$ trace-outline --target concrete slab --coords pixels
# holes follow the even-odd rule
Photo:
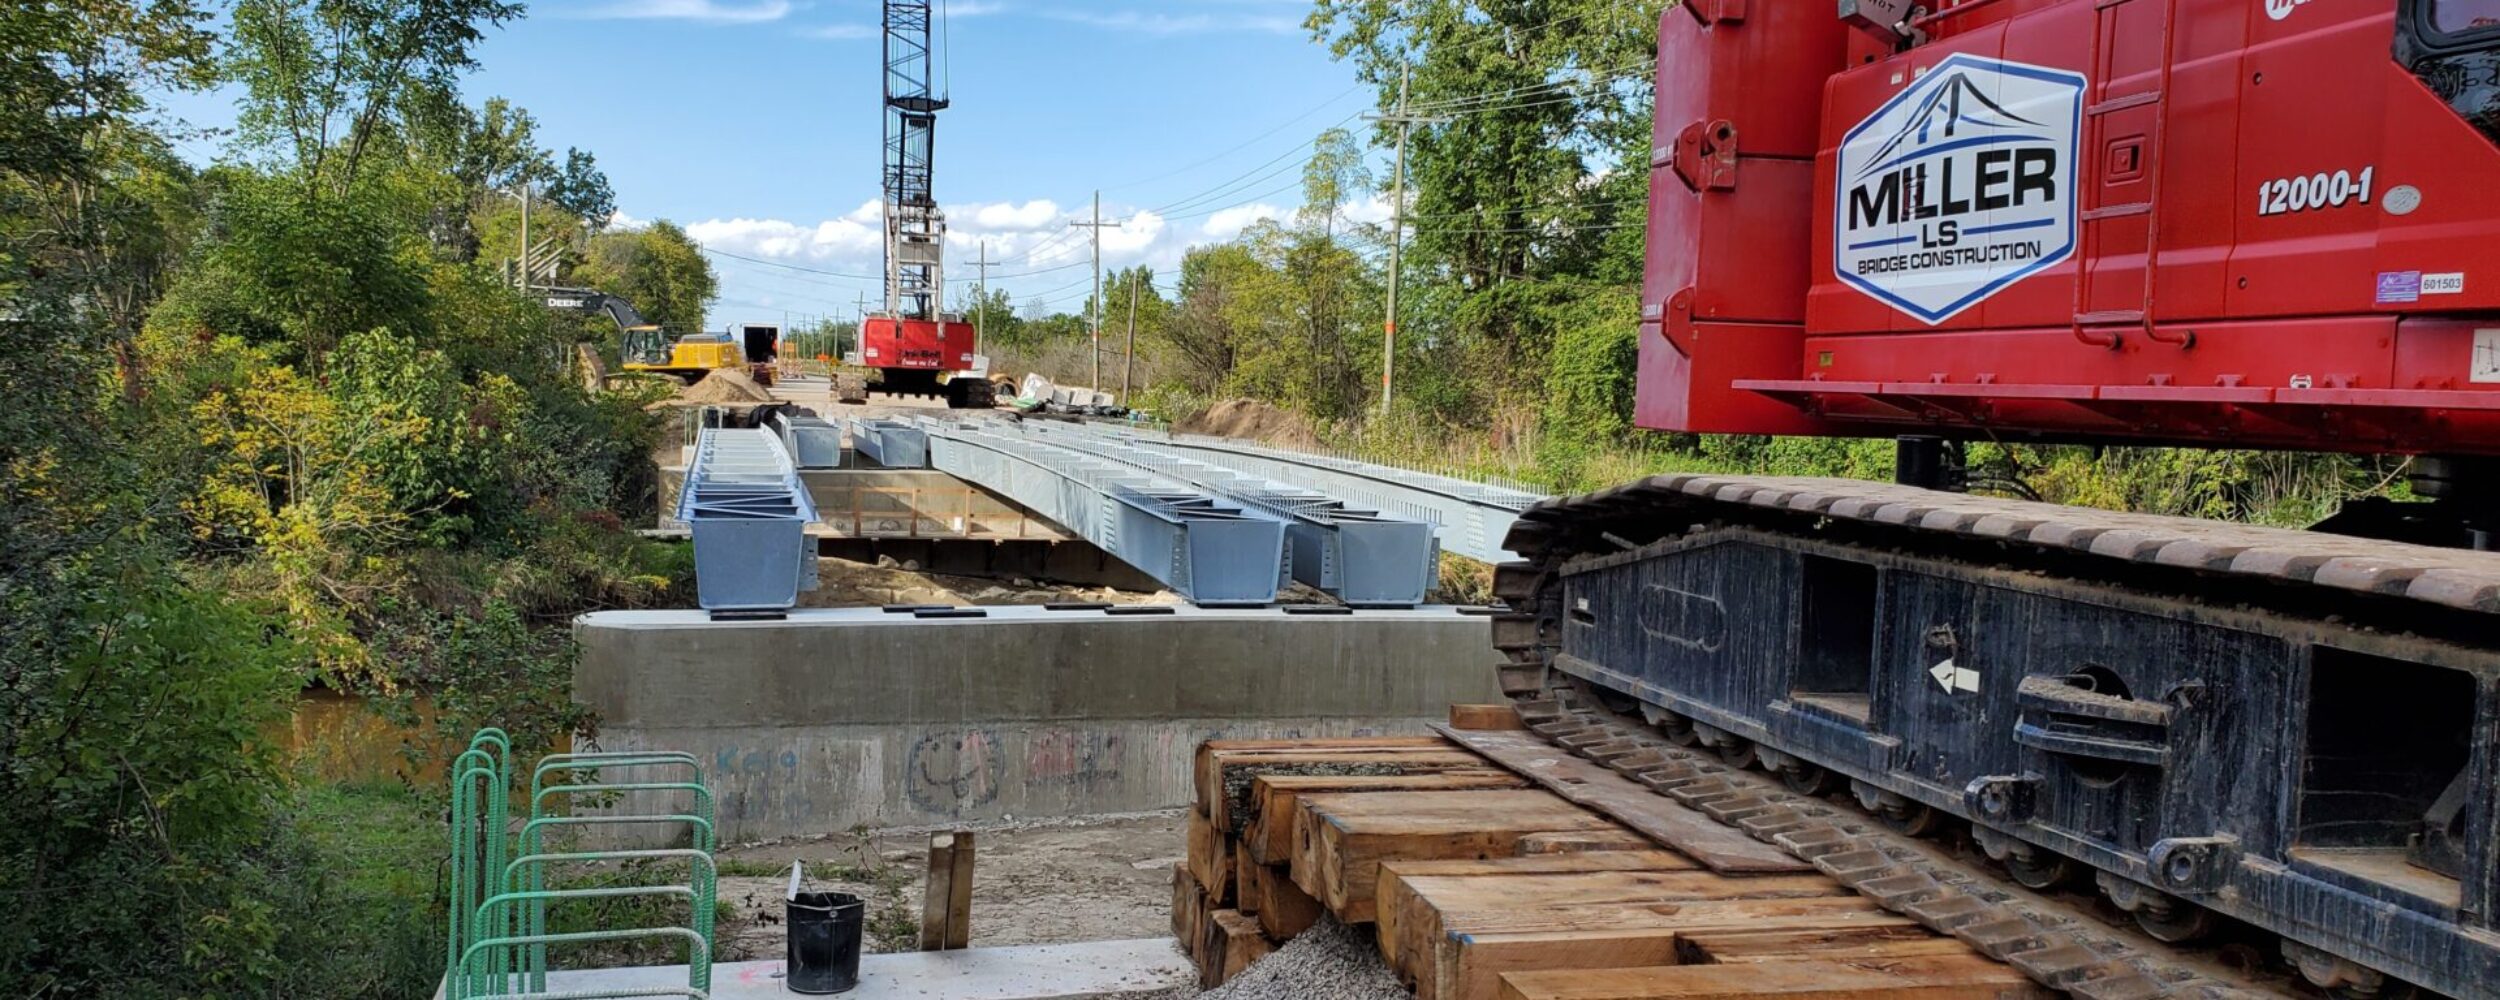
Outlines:
[[[860,987],[840,996],[847,1000],[1088,1000],[1140,996],[1196,981],[1196,972],[1171,939],[1163,938],[1071,944],[874,955],[862,957]],[[549,992],[589,995],[640,988],[682,987],[688,982],[685,966],[550,973]],[[784,988],[784,962],[760,961],[716,966],[709,996],[714,1000],[784,1000],[801,996]]]
[[[693,611],[606,612],[577,620],[583,654],[575,673],[576,697],[600,716],[602,749],[684,749],[704,761],[724,843],[832,834],[852,829],[1125,813],[1170,808],[1191,801],[1191,750],[1200,740],[1420,733],[1452,704],[1498,698],[1489,621],[1445,607],[1323,615],[1179,606],[1154,614],[991,606],[978,618],[933,618],[869,609],[801,610],[785,621],[717,623]]]

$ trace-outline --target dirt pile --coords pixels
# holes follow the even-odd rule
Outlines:
[[[966,606],[1034,605],[1050,603],[1177,604],[1180,598],[1168,591],[1144,593],[1015,578],[1001,579],[936,574],[892,564],[890,558],[880,565],[833,558],[821,558],[819,562],[819,589],[801,594],[799,606],[809,608],[865,607],[901,604],[936,604]]]
[[[771,402],[774,398],[769,391],[755,382],[743,372],[733,369],[716,369],[688,388],[680,392],[679,399],[685,403],[706,404],[735,404]]]
[[[1310,449],[1319,445],[1319,440],[1308,421],[1301,416],[1258,400],[1236,398],[1219,402],[1204,412],[1175,425],[1175,430],[1183,433],[1200,434],[1250,440],[1272,445]]]

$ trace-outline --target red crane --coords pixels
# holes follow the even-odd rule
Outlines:
[[[1903,484],[1717,476],[1663,476],[1529,511],[1508,546],[1530,560],[1496,577],[1515,612],[1496,628],[1512,687],[1609,707],[1735,765],[1772,769],[1804,795],[1845,791],[1904,836],[1957,827],[2026,886],[2096,887],[2154,938],[2182,942],[2239,923],[2280,936],[2279,963],[2337,996],[2490,995],[2500,960],[2500,556],[2493,549],[2500,427],[2500,0],[1841,0],[1686,0],[1662,12],[1636,422],[1680,432],[1899,437]],[[1954,442],[1970,440],[2252,448],[2409,456],[2414,502],[2355,502],[2308,533],[1958,494]],[[2197,995],[2112,959],[2079,974],[2117,996]]]
[[[926,0],[886,0],[883,6],[884,47],[883,104],[885,110],[883,170],[886,283],[883,310],[862,318],[857,361],[880,372],[877,390],[892,395],[941,396],[954,408],[986,408],[994,404],[994,389],[984,376],[974,325],[944,310],[945,217],[933,194],[935,116],[951,102],[931,89],[931,4]],[[865,396],[854,387],[847,393]]]

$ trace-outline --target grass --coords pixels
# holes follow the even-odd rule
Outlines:
[[[320,983],[325,998],[396,998],[430,994],[443,967],[444,916],[435,892],[447,850],[439,816],[413,792],[392,782],[369,781],[302,785],[293,821],[308,845],[312,862],[319,866],[312,901],[327,939],[308,951],[319,968],[302,970],[297,981]]]
[[[812,883],[836,883],[864,887],[865,917],[863,930],[871,952],[910,951],[918,946],[918,909],[909,893],[919,880],[913,867],[884,860],[871,834],[864,830],[854,830],[850,842],[825,845],[833,856],[805,859],[807,880]],[[732,858],[721,860],[719,871],[723,877],[787,877],[789,863]]]

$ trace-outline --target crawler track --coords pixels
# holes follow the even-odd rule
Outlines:
[[[1763,773],[1726,766],[1709,753],[1676,746],[1640,720],[1600,708],[1581,686],[1569,685],[1515,700],[1530,729],[1577,755],[1609,766],[1672,798],[1783,849],[1871,899],[2022,971],[2036,981],[2086,1000],[2217,1000],[2294,995],[2285,977],[2239,974],[2220,952],[2182,950],[2099,920],[2085,898],[2043,896],[2007,882],[2001,873],[1969,862],[1937,843],[1890,832],[1870,813],[1831,799],[1797,794]]]
[[[2490,613],[2500,609],[2500,560],[2478,554],[2245,526],[2104,512],[1845,481],[1668,476],[1542,505],[1523,515],[1507,546],[1528,559],[1499,568],[1494,587],[1512,611],[1495,619],[1505,687],[1534,731],[1784,849],[1876,900],[2021,969],[2039,982],[2087,998],[2219,997],[2286,994],[2394,998],[2412,990],[2369,965],[2411,960],[2421,981],[2477,982],[2472,909],[2397,905],[2405,930],[2307,931],[2312,943],[2263,944],[2264,932],[2228,924],[2238,940],[2220,947],[2165,944],[2154,935],[2206,921],[2205,909],[2145,885],[2164,882],[2156,849],[2085,847],[2046,824],[1967,824],[1981,789],[1941,798],[1912,779],[1942,777],[1944,758],[1831,754],[1829,741],[1795,740],[1800,702],[1783,680],[1766,700],[1690,690],[1650,662],[1660,648],[1608,637],[1609,615],[1633,617],[1652,638],[1693,627],[1695,601],[1705,599],[1740,630],[1744,617],[1799,614],[1710,574],[1704,561],[1723,548],[1853,562],[1924,585],[1963,587],[2301,647],[2368,649],[2374,657],[2432,664],[2491,684]],[[2024,889],[2005,869],[1932,838],[1946,824],[1966,833],[1991,857],[2095,871],[2106,896]],[[2218,884],[2190,897],[2261,920],[2285,913],[2335,927],[2279,897]],[[1649,592],[1669,580],[1681,604],[1632,610],[1633,593],[1600,577],[1636,571]],[[2210,762],[2171,759],[2187,782],[2228,779]],[[2287,866],[2252,849],[2248,869],[2278,879]],[[2284,703],[2253,711],[2293,714],[2300,681],[2283,680]],[[1718,670],[1774,672],[1790,668],[1760,661],[1716,663]],[[2015,712],[2011,685],[1996,706],[2008,732]],[[2292,832],[2253,831],[2255,838],[2296,846]],[[2109,904],[2131,909],[2152,935],[2125,923]],[[1870,694],[1885,699],[1888,681],[1879,663]]]

